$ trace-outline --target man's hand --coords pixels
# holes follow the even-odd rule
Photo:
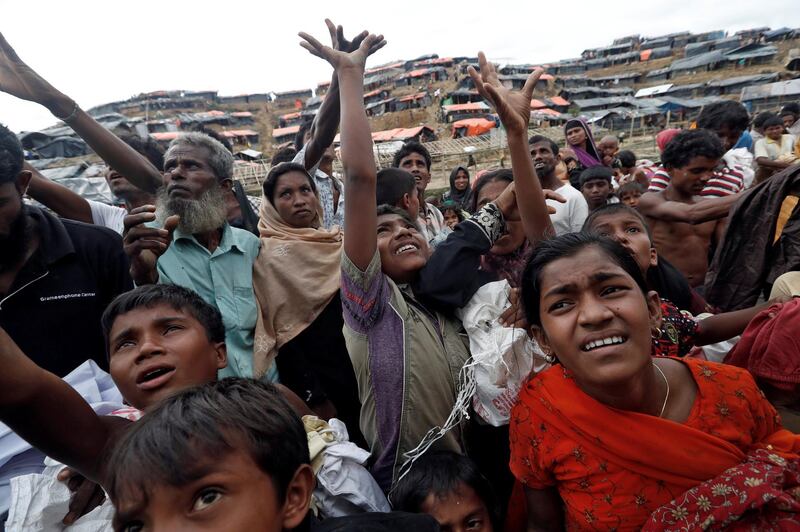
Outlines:
[[[58,116],[67,116],[71,111],[71,100],[56,89],[21,60],[2,34],[0,32],[0,91],[22,99],[41,104]]]
[[[357,68],[363,71],[368,56],[385,46],[386,42],[382,35],[370,34],[364,37],[358,36],[349,44],[342,35],[343,42],[339,43],[339,38],[341,31],[341,26],[334,31],[332,22],[326,19],[332,42],[335,47],[325,46],[312,36],[304,32],[300,32],[299,36],[305,41],[299,44],[312,54],[329,62],[336,70],[350,68]],[[351,49],[360,38],[361,40],[356,50],[347,51],[340,49],[346,46]]]
[[[155,283],[157,281],[156,268],[157,259],[167,250],[172,240],[173,233],[179,222],[179,217],[174,215],[167,218],[163,228],[148,227],[145,224],[156,220],[155,212],[156,207],[152,205],[145,205],[132,210],[124,219],[123,247],[130,260],[130,272],[133,279],[137,284]]]
[[[471,65],[468,70],[479,93],[492,104],[506,129],[510,131],[518,132],[522,131],[527,132],[531,110],[530,105],[534,89],[544,70],[540,68],[535,69],[530,75],[521,91],[511,90],[501,84],[499,80],[494,65],[488,62],[483,52],[479,52],[479,60],[480,74]]]
[[[58,473],[57,479],[66,484],[71,493],[69,507],[69,511],[61,522],[66,525],[70,525],[84,515],[90,512],[105,501],[105,493],[100,485],[93,482],[87,479],[82,475],[69,467],[66,467]]]
[[[511,288],[509,295],[509,301],[510,305],[501,315],[498,320],[501,326],[503,327],[528,329],[528,324],[524,314],[524,310],[519,299],[519,289],[515,288]]]
[[[515,183],[511,182],[506,188],[497,198],[493,203],[498,207],[503,214],[504,219],[511,221],[517,221],[521,219],[519,213],[517,203]],[[566,203],[566,199],[562,196],[549,189],[543,189],[545,199],[552,199],[561,203]],[[548,205],[547,208],[548,214],[556,214],[556,209]]]

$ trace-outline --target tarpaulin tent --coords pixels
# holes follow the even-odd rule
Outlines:
[[[497,127],[497,125],[495,121],[483,118],[469,118],[454,122],[452,126],[452,137],[455,138],[476,136],[484,134]]]

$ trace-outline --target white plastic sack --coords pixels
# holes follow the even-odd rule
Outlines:
[[[15,477],[11,481],[12,504],[9,510],[9,515],[4,528],[9,532],[113,532],[112,522],[115,508],[107,498],[102,504],[69,526],[62,525],[62,520],[69,510],[70,492],[65,483],[56,479],[58,473],[64,465],[47,458],[46,468],[42,474],[32,474]]]
[[[509,298],[510,286],[506,280],[483,285],[465,306],[456,312],[469,336],[476,390],[473,400],[473,408],[482,419],[493,426],[508,425],[511,411],[522,385],[529,375],[546,369],[548,365],[539,346],[523,329],[502,327],[497,320],[510,305]]]
[[[754,155],[746,148],[736,148],[726,152],[723,158],[728,167],[742,174],[745,188],[749,188],[753,181],[755,176],[754,163]]]

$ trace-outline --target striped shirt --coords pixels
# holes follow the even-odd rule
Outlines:
[[[727,166],[722,166],[715,171],[713,175],[706,184],[700,195],[703,197],[718,198],[737,193],[744,189],[744,174],[738,166],[731,168]],[[661,191],[667,188],[670,182],[670,176],[664,168],[660,167],[655,173],[652,178],[649,185],[648,191],[657,192]]]

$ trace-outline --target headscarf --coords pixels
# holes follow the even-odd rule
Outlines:
[[[458,166],[452,170],[449,178],[450,188],[444,199],[456,203],[459,209],[468,211],[470,209],[472,200],[472,189],[469,182],[469,172],[464,166]],[[458,174],[462,170],[466,173],[468,181],[466,189],[461,191],[457,190],[455,186],[455,180]]]
[[[590,130],[585,122],[581,119],[571,119],[565,124],[564,128],[565,140],[567,131],[576,127],[580,127],[584,130],[586,137],[586,150],[577,145],[568,145],[574,152],[581,165],[585,168],[589,168],[603,165],[602,160]]]
[[[307,328],[320,314],[333,298],[340,288],[340,265],[342,249],[342,234],[338,225],[329,229],[319,228],[323,214],[318,200],[316,207],[317,215],[312,228],[294,228],[285,223],[269,199],[263,196],[260,211],[259,229],[261,245],[260,252],[254,264],[253,284],[258,307],[258,312],[254,343],[254,376],[259,379],[270,367],[280,348]]]
[[[660,152],[664,151],[667,145],[677,134],[681,132],[681,129],[673,128],[663,130],[656,135],[656,143]]]

